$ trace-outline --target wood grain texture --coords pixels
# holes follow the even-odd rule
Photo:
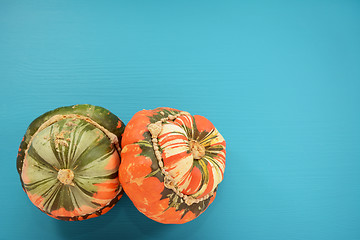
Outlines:
[[[360,147],[360,113],[359,109],[360,95],[360,27],[359,1],[305,1],[301,2],[277,1],[91,1],[0,1],[0,125],[0,146],[2,161],[0,187],[4,190],[0,199],[4,214],[0,239],[70,239],[115,238],[150,239],[184,237],[188,239],[223,239],[232,238],[261,240],[298,239],[360,239]],[[127,197],[123,197],[115,208],[102,217],[80,223],[65,223],[50,219],[32,206],[21,189],[15,166],[17,148],[29,123],[39,115],[54,108],[81,103],[87,103],[107,108],[127,123],[136,111],[166,106],[205,116],[212,122],[227,141],[227,164],[224,180],[220,185],[216,199],[206,212],[193,222],[179,226],[164,226],[149,220],[136,210]]]

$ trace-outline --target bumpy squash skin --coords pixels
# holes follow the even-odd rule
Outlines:
[[[170,224],[180,224],[188,222],[194,219],[204,212],[208,206],[212,203],[216,196],[217,186],[212,196],[204,200],[189,206],[176,194],[172,190],[165,187],[164,182],[164,176],[161,171],[151,142],[151,135],[147,128],[150,123],[154,123],[164,117],[175,114],[179,114],[181,111],[171,108],[159,108],[152,110],[143,110],[135,114],[126,127],[122,140],[121,162],[119,172],[119,177],[124,190],[138,210],[151,219],[161,223]],[[200,131],[205,130],[209,131],[214,128],[212,124],[206,125],[208,120],[203,125],[201,122],[203,117],[194,115],[192,119],[199,119],[201,126],[197,126]],[[221,143],[224,147],[221,153],[225,154],[225,140]],[[210,129],[200,129],[201,127]]]
[[[95,211],[87,214],[77,215],[76,209],[72,212],[61,209],[51,212],[43,210],[39,205],[39,200],[34,200],[26,189],[22,176],[26,151],[28,149],[30,140],[42,124],[51,118],[58,115],[77,115],[89,118],[112,133],[115,134],[120,143],[125,127],[124,123],[116,116],[106,109],[96,106],[85,104],[79,105],[61,107],[44,114],[35,119],[29,126],[21,142],[17,157],[17,170],[20,176],[20,180],[24,191],[28,194],[31,200],[41,211],[54,218],[67,221],[76,221],[83,220],[99,216],[109,211],[123,195],[123,189],[110,201],[106,205]],[[116,149],[112,156],[116,158],[119,163],[120,160]],[[71,216],[64,216],[62,213],[66,212],[71,214]],[[114,167],[114,163],[110,164]],[[60,214],[53,214],[57,212]]]

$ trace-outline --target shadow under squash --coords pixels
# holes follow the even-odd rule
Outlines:
[[[57,235],[62,237],[64,239],[104,239],[105,237],[123,239],[153,239],[161,237],[161,233],[164,231],[168,231],[175,226],[174,225],[162,224],[154,221],[148,218],[136,209],[136,208],[125,194],[114,207],[107,213],[101,216],[81,221],[72,221],[72,222],[57,220],[54,219],[57,231]]]

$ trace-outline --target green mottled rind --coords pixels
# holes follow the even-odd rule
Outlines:
[[[62,107],[56,109],[43,114],[34,120],[29,126],[24,136],[19,149],[17,160],[17,169],[20,175],[21,174],[23,162],[24,155],[28,145],[31,138],[41,125],[55,115],[59,115],[76,114],[90,118],[117,136],[120,141],[125,128],[125,124],[116,116],[106,109],[101,107],[87,104],[81,104],[83,105],[78,105]]]
[[[118,176],[118,169],[105,169],[111,158],[115,150],[109,138],[100,130],[93,125],[83,120],[78,120],[65,119],[57,122],[44,129],[35,136],[29,148],[28,153],[25,158],[27,160],[26,173],[27,181],[24,181],[24,186],[27,193],[34,194],[44,197],[43,208],[44,211],[50,213],[55,210],[62,208],[68,211],[74,211],[74,209],[84,206],[90,207],[96,209],[100,205],[93,199],[93,195],[96,194],[98,189],[96,185],[109,180],[117,180]],[[70,169],[74,173],[73,186],[63,184],[57,179],[58,169]],[[66,144],[62,145],[56,142],[56,136],[63,131],[63,137],[69,141],[63,140]],[[68,126],[69,121],[75,125]],[[119,188],[113,190],[118,193]]]
[[[124,129],[124,125],[121,120],[107,110],[103,108],[90,105],[76,105],[74,106],[59,108],[44,114],[31,123],[25,135],[20,147],[17,162],[17,167],[24,190],[29,194],[33,195],[42,196],[43,200],[38,208],[49,215],[53,215],[52,211],[62,208],[69,212],[81,209],[85,206],[95,210],[89,214],[101,215],[104,208],[111,208],[120,198],[122,194],[118,188],[113,191],[117,193],[113,199],[109,199],[105,207],[103,199],[94,199],[98,190],[97,185],[107,181],[118,181],[118,169],[106,169],[106,165],[108,164],[115,149],[109,138],[99,129],[85,120],[68,118],[56,122],[47,127],[35,135],[30,146],[29,145],[30,140],[34,134],[45,121],[56,115],[65,115],[74,114],[88,117],[116,135],[120,141]],[[58,181],[57,174],[59,169],[71,169],[74,173],[73,186],[63,184]],[[27,161],[26,174],[27,179],[25,184],[22,177],[25,153],[28,147],[28,152],[26,156]],[[55,216],[52,217],[65,220],[80,220],[79,216],[69,217]],[[62,132],[60,141],[56,139],[60,132]],[[84,215],[80,217],[85,220],[88,215]]]

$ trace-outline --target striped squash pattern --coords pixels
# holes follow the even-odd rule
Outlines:
[[[158,108],[153,110],[144,110],[137,113],[130,121],[126,127],[122,141],[121,161],[119,178],[125,191],[139,211],[154,220],[163,223],[184,223],[192,220],[201,214],[214,200],[219,183],[223,180],[225,167],[226,147],[225,140],[209,120],[199,115],[194,115],[171,108]]]
[[[47,113],[34,120],[29,127],[20,146],[17,161],[18,170],[23,188],[32,202],[42,211],[54,218],[71,221],[82,220],[102,215],[112,208],[121,197],[123,193],[118,176],[118,169],[120,164],[119,145],[125,126],[121,120],[104,108],[90,105],[77,105],[73,106],[60,108]]]

